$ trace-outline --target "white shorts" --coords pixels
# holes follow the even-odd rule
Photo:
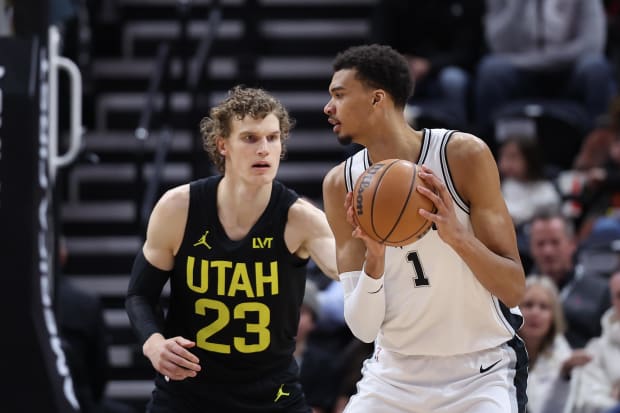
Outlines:
[[[516,338],[499,347],[468,354],[444,357],[406,356],[389,352],[377,347],[372,357],[365,361],[362,369],[363,377],[357,385],[357,394],[353,395],[343,413],[514,413],[524,413],[526,404],[527,356],[522,341]]]

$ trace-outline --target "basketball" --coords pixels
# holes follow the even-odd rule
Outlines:
[[[390,246],[403,246],[411,243],[423,237],[432,226],[432,222],[421,216],[417,210],[422,208],[435,213],[434,204],[427,198],[416,190],[417,185],[425,185],[423,180],[418,177],[420,167],[416,164],[402,159],[389,159],[373,164],[356,181],[353,193],[353,206],[357,223],[370,238]]]

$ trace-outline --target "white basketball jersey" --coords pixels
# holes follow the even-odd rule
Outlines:
[[[512,338],[523,321],[518,308],[510,310],[486,289],[480,283],[466,264],[452,248],[440,239],[437,230],[433,229],[420,239],[404,247],[386,247],[384,286],[386,297],[386,314],[377,339],[377,345],[386,350],[408,355],[421,355],[444,356],[469,353],[498,346]],[[454,131],[442,129],[424,129],[422,146],[418,163],[428,166],[447,187],[454,201],[457,218],[468,230],[473,232],[468,207],[455,190],[446,156],[446,146]],[[356,180],[371,163],[365,148],[345,161],[345,179],[348,192],[352,190]]]

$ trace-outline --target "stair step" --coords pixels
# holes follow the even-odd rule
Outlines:
[[[313,19],[306,17],[298,20],[288,19],[266,19],[258,24],[261,50],[256,50],[256,55],[284,54],[295,56],[304,56],[313,55],[333,58],[334,54],[348,46],[365,42],[371,36],[368,18],[337,18],[329,17]],[[129,21],[125,27],[122,37],[123,57],[155,56],[159,45],[165,41],[173,41],[178,38],[180,31],[179,25],[176,21],[166,20]],[[235,51],[240,50],[240,44],[243,40],[243,21],[224,21],[218,30],[217,36],[212,49],[212,56],[223,56],[236,57]],[[199,41],[208,28],[204,20],[189,22],[187,46],[191,50],[196,50]]]
[[[314,58],[305,56],[296,57],[276,56],[258,57],[256,64],[257,76],[263,79],[296,79],[319,78],[323,80],[330,78],[332,71],[331,64],[333,59],[318,57]],[[92,76],[98,80],[104,79],[118,81],[137,81],[148,82],[153,72],[155,65],[155,58],[139,57],[141,58],[113,58],[99,59],[93,62]],[[209,78],[228,78],[237,73],[237,60],[233,58],[215,57],[208,61]],[[183,75],[182,70],[182,63],[180,59],[176,58],[171,61],[170,73],[173,78],[179,78]],[[189,62],[190,70],[194,70],[195,60]]]
[[[68,197],[70,202],[76,202],[83,200],[84,192],[93,195],[98,189],[111,186],[113,190],[115,185],[119,185],[116,190],[117,196],[124,196],[127,198],[135,197],[136,182],[137,170],[135,165],[130,163],[116,163],[112,164],[79,165],[75,166],[68,180]],[[163,166],[161,187],[166,188],[183,183],[188,182],[192,179],[192,170],[190,165],[183,163],[167,163]],[[155,172],[152,164],[148,164],[143,167],[144,180],[149,180]],[[95,184],[101,185],[95,189]],[[126,184],[123,186],[118,184]]]
[[[106,393],[109,397],[117,399],[148,399],[150,396],[154,388],[153,378],[149,380],[112,380],[107,383],[107,388]]]
[[[118,128],[111,124],[109,117],[116,114],[134,118],[133,127],[137,127],[139,117],[143,107],[147,104],[147,93],[131,92],[102,93],[96,102],[96,117],[95,121],[96,129],[100,131],[105,131]],[[310,112],[322,124],[327,126],[323,112],[323,108],[330,98],[326,89],[322,91],[271,91],[292,114],[297,113]],[[170,107],[172,112],[187,114],[190,110],[191,98],[190,94],[185,92],[179,92],[171,94]],[[218,90],[209,94],[210,102],[220,102],[226,98],[228,90]],[[163,95],[157,94],[154,100],[154,108],[156,112],[160,112],[163,105]]]
[[[100,223],[129,222],[134,220],[136,215],[136,208],[134,202],[128,201],[103,201],[101,202],[64,202],[61,208],[61,216],[64,222],[93,223]]]
[[[257,2],[258,9],[263,15],[272,16],[284,16],[293,18],[343,16],[368,18],[373,7],[377,0],[306,0],[302,1],[294,0],[262,0]],[[123,15],[130,19],[159,18],[166,18],[172,16],[179,16],[178,12],[177,1],[173,0],[156,0],[152,2],[148,0],[121,0],[117,2]],[[220,4],[223,14],[242,17],[247,14],[247,8],[244,0],[222,0]],[[192,0],[190,12],[191,17],[206,17],[212,2],[204,0]]]

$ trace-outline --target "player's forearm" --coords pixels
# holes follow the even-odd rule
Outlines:
[[[142,250],[137,255],[133,265],[126,298],[125,301],[125,307],[132,326],[134,329],[141,343],[145,343],[152,334],[162,332],[162,313],[158,307],[159,298],[163,287],[170,277],[170,272],[159,269],[155,267],[147,261]]]
[[[503,257],[493,252],[474,236],[470,235],[452,244],[453,248],[465,262],[479,281],[488,291],[499,299],[508,307],[514,307],[520,304],[524,292],[525,284],[525,278],[522,265],[519,261],[509,257]]]
[[[344,294],[344,310],[345,320],[354,335],[362,341],[368,343],[375,340],[385,316],[385,294],[383,282],[383,277],[376,279],[369,276],[363,271],[356,271],[340,274],[340,279],[343,284]]]

